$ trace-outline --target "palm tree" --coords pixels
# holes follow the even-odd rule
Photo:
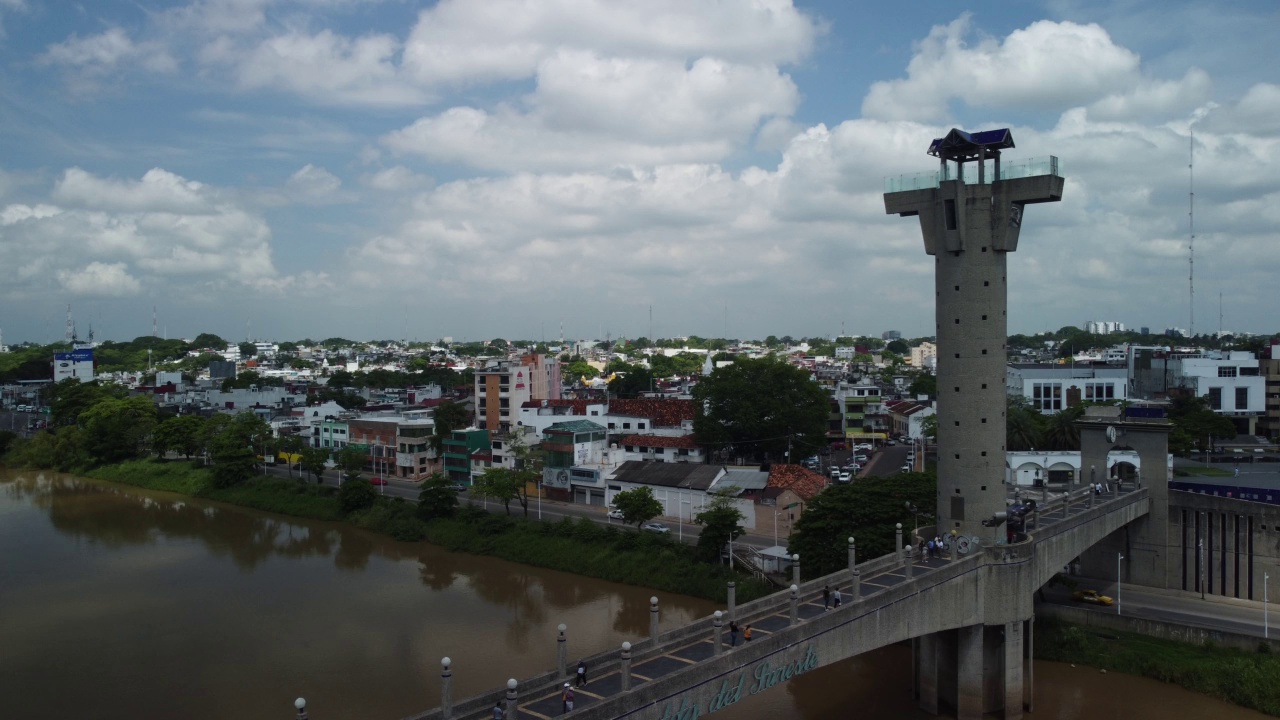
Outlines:
[[[1045,449],[1071,451],[1080,450],[1080,443],[1079,428],[1075,423],[1083,413],[1083,406],[1075,406],[1063,410],[1048,417],[1041,439]]]
[[[1031,407],[1024,398],[1012,397],[1008,400],[1006,422],[1006,449],[1010,451],[1021,450],[1028,450],[1040,444],[1041,428],[1041,420],[1038,411]]]

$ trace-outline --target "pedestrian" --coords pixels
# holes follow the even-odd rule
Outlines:
[[[730,621],[729,626],[730,635],[731,643],[731,647],[736,647],[736,643],[738,638],[739,628],[735,621]]]
[[[833,608],[839,608],[842,601],[842,596],[837,586],[833,591]]]
[[[831,590],[829,585],[825,585],[822,593],[824,606],[824,610],[828,609],[830,605]]]
[[[749,643],[752,639],[752,628],[750,624],[747,624],[744,629],[744,640]]]
[[[1234,468],[1234,475],[1235,477],[1239,477],[1240,471],[1239,467],[1235,467],[1237,468]]]
[[[563,684],[562,697],[563,712],[566,713],[571,712],[574,708],[574,693],[572,688],[568,682]]]
[[[587,672],[585,662],[581,658],[576,668],[577,686],[580,687],[587,685]]]
[[[505,712],[500,701],[495,703],[493,710],[493,720],[505,720]]]
[[[926,549],[925,555],[926,559],[930,558],[934,555],[935,549],[935,544],[933,540],[929,540]]]

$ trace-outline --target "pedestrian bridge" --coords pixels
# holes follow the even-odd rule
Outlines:
[[[1004,706],[1006,717],[1020,717],[1031,699],[1031,677],[1023,675],[1024,660],[1031,652],[1033,594],[1065,565],[1111,533],[1150,512],[1149,490],[1128,487],[1097,496],[1085,489],[1043,501],[1027,523],[1027,540],[1014,544],[983,545],[962,556],[921,558],[904,551],[857,564],[850,547],[851,567],[740,606],[730,605],[723,618],[708,617],[658,635],[657,602],[651,608],[651,636],[586,659],[591,672],[589,685],[575,690],[576,705],[571,717],[583,719],[690,720],[739,702],[751,702],[751,696],[803,672],[902,641],[913,640],[916,685],[922,707],[935,713],[949,705],[961,717],[980,717],[987,708]],[[496,702],[506,707],[506,720],[551,718],[563,715],[559,690],[574,669],[565,666],[562,650],[558,669],[537,677],[511,680],[506,688],[452,703],[450,669],[442,672],[442,706],[405,720],[489,720]],[[729,646],[728,620],[754,627],[754,640]],[[848,599],[840,608],[825,610],[821,590],[829,584]]]

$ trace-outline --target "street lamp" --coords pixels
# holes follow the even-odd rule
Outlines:
[[[1117,553],[1117,594],[1116,601],[1117,615],[1121,614],[1121,561],[1125,558],[1121,553]]]
[[[678,539],[682,542],[683,516],[683,506],[689,505],[690,509],[689,513],[691,522],[692,522],[692,504],[691,500],[680,499],[679,501],[678,512],[678,525],[679,535]]]
[[[1270,575],[1264,572],[1264,638],[1269,638],[1268,606],[1267,583]]]

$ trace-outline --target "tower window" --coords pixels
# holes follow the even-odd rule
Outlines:
[[[983,283],[984,287],[989,287],[989,281],[984,281]]]

